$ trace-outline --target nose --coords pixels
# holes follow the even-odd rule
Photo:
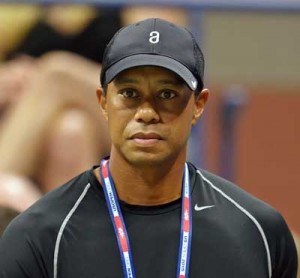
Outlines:
[[[159,115],[155,109],[154,109],[153,105],[148,102],[145,102],[139,106],[136,112],[135,116],[135,120],[139,122],[143,122],[148,124],[151,123],[157,123],[160,119]]]

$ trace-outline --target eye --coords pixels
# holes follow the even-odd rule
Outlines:
[[[120,92],[120,93],[123,97],[128,98],[134,98],[138,97],[138,96],[137,92],[131,89],[126,89]]]
[[[165,99],[171,99],[175,97],[176,95],[173,91],[167,90],[163,90],[165,91],[160,92],[159,97]]]

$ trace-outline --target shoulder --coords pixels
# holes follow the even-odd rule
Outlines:
[[[266,220],[269,225],[277,223],[281,223],[283,219],[280,213],[274,208],[265,202],[254,196],[239,186],[221,177],[202,169],[195,168],[196,174],[200,183],[209,188],[217,195],[224,199],[227,203],[234,206],[245,214],[254,216],[260,219],[264,224]]]
[[[26,277],[51,277],[52,270],[53,255],[55,251],[55,246],[61,230],[66,220],[70,218],[80,204],[82,199],[86,196],[90,188],[89,177],[88,172],[85,172],[53,191],[43,197],[27,210],[19,215],[12,221],[4,232],[1,239],[0,246],[0,268],[7,273],[8,277],[21,277],[20,274],[26,272]]]
[[[10,234],[18,233],[20,232],[38,236],[42,232],[46,230],[51,233],[52,232],[57,233],[57,230],[68,213],[74,206],[78,200],[86,194],[90,187],[88,176],[88,172],[84,172],[63,185],[45,195],[28,209],[16,217],[9,225],[4,233],[3,238],[4,238]]]
[[[269,271],[272,272],[273,277],[282,277],[283,273],[289,273],[289,276],[284,276],[285,277],[296,277],[297,261],[297,254],[294,241],[288,226],[280,212],[265,202],[252,195],[237,185],[205,170],[199,169],[191,165],[192,169],[195,173],[196,186],[203,186],[212,195],[221,200],[228,206],[233,207],[238,210],[247,217],[250,222],[256,226],[258,232],[264,243],[269,266]]]

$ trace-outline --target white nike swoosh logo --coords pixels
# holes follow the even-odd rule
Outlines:
[[[210,208],[214,207],[215,205],[206,206],[202,206],[200,207],[196,204],[194,208],[196,210],[194,211],[199,211]]]

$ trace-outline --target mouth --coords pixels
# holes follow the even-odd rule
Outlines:
[[[162,138],[159,134],[151,132],[152,133],[148,133],[138,132],[129,138],[137,144],[143,146],[150,146],[162,140]]]

